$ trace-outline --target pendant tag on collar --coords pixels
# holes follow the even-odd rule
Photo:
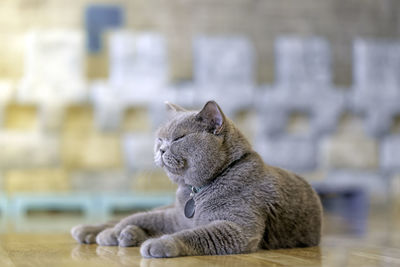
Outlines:
[[[193,198],[190,198],[186,203],[184,209],[184,213],[185,217],[190,218],[192,218],[194,216],[195,212],[195,202]]]
[[[199,189],[193,186],[191,186],[191,189],[190,198],[186,203],[184,209],[184,213],[185,217],[190,218],[191,218],[194,216],[195,212],[195,206],[194,195],[200,191]]]

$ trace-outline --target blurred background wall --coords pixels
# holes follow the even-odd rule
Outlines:
[[[274,1],[270,0],[258,1],[252,0],[216,1],[149,1],[100,1],[80,0],[72,2],[65,0],[3,0],[1,4],[1,62],[1,74],[5,77],[16,79],[21,78],[23,67],[22,34],[33,28],[53,29],[64,28],[79,30],[85,30],[85,10],[92,4],[110,4],[119,6],[124,12],[123,27],[134,30],[153,30],[167,36],[170,72],[172,81],[192,78],[192,36],[197,33],[218,34],[244,34],[253,41],[258,57],[257,78],[258,83],[270,83],[274,81],[274,39],[283,34],[295,34],[305,36],[316,35],[326,38],[331,46],[333,57],[333,75],[336,84],[351,84],[352,78],[351,73],[352,69],[351,48],[354,37],[392,38],[399,36],[399,2],[394,0],[364,0],[343,1],[327,0],[321,1],[311,0],[296,1],[292,0]],[[86,75],[89,79],[107,76],[106,51],[103,51],[103,59],[86,56],[88,67]]]
[[[400,4],[397,0],[355,0],[351,1],[283,0],[164,1],[14,0],[2,0],[0,5],[0,172],[3,213],[21,212],[33,205],[55,207],[83,205],[86,209],[107,209],[114,206],[143,204],[156,205],[170,201],[174,187],[160,170],[154,168],[152,161],[153,132],[165,118],[163,101],[167,100],[198,110],[208,99],[216,99],[225,111],[239,126],[267,162],[299,172],[316,185],[331,188],[362,188],[373,198],[386,201],[400,192]],[[127,197],[134,191],[153,196],[145,201]],[[85,192],[91,192],[102,199],[85,199]]]

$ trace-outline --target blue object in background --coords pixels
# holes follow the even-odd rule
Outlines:
[[[87,48],[90,53],[96,53],[102,50],[101,36],[104,31],[113,28],[122,27],[124,19],[123,16],[123,10],[120,6],[114,5],[92,5],[88,6],[85,12],[85,23],[87,38]]]
[[[370,201],[368,193],[362,188],[358,186],[334,186],[324,185],[323,183],[319,184],[314,183],[313,186],[319,195],[323,206],[324,210],[330,212],[340,215],[345,219],[348,224],[349,232],[359,236],[363,236],[367,232],[368,214]]]

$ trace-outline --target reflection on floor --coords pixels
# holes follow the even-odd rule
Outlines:
[[[353,227],[349,223],[347,219],[333,214],[326,214],[323,239],[320,247],[298,249],[263,251],[251,254],[223,256],[186,257],[170,259],[142,259],[137,248],[101,247],[94,245],[79,245],[67,233],[71,226],[82,222],[82,218],[77,214],[35,214],[22,220],[8,223],[3,220],[0,238],[0,266],[119,266],[123,265],[136,266],[178,266],[182,265],[199,266],[279,266],[283,265],[288,266],[400,266],[400,215],[397,210],[381,207],[370,210],[367,225],[367,231],[362,235],[358,232],[352,232]]]

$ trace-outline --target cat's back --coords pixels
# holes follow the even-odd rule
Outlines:
[[[250,154],[240,170],[237,171],[236,175],[241,177],[247,184],[244,190],[243,196],[255,214],[264,214],[264,219],[266,223],[266,230],[264,247],[269,248],[296,247],[301,246],[313,246],[318,244],[320,239],[322,214],[322,208],[320,200],[317,194],[306,180],[300,176],[292,172],[266,164],[256,152]]]
[[[266,248],[276,248],[314,246],[319,244],[322,224],[322,206],[318,195],[307,181],[300,176],[292,172],[265,164],[264,167],[263,177],[260,183],[260,188],[272,188],[266,191],[265,199],[269,199],[269,194],[272,192],[274,196],[274,202],[258,202],[265,206],[266,222],[266,229],[263,246]]]
[[[302,201],[306,204],[320,204],[319,198],[308,182],[300,176],[292,172],[266,164],[257,152],[251,151],[243,156],[239,163],[231,167],[221,180],[221,183],[225,191],[230,194],[228,188],[237,188],[240,195],[251,203],[253,202],[254,196],[258,196],[261,201],[266,200],[268,205],[278,202],[281,205],[293,205],[293,202],[297,203]]]
[[[279,201],[285,201],[291,205],[299,202],[306,201],[302,203],[305,205],[309,202],[320,204],[319,197],[309,183],[302,177],[296,173],[266,164],[264,164],[263,177],[263,184],[267,184],[274,183],[274,188],[279,196]]]

